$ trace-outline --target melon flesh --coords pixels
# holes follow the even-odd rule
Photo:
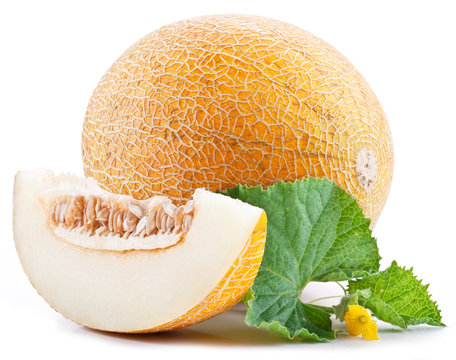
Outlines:
[[[17,250],[25,272],[40,295],[56,310],[66,317],[78,323],[95,329],[122,332],[161,331],[189,325],[215,315],[236,303],[251,285],[257,273],[264,247],[266,224],[264,210],[225,196],[198,189],[193,193],[193,219],[189,230],[177,240],[171,236],[152,235],[148,237],[132,237],[130,246],[128,236],[117,236],[117,240],[124,244],[119,248],[114,247],[116,236],[111,236],[109,242],[100,235],[91,235],[82,231],[75,235],[71,230],[61,230],[50,221],[49,207],[56,198],[69,194],[90,194],[112,198],[116,196],[100,189],[94,180],[77,178],[71,175],[54,175],[50,170],[34,170],[16,174],[14,194],[14,236]],[[119,202],[128,201],[127,196],[117,196]],[[141,241],[148,245],[142,246]]]

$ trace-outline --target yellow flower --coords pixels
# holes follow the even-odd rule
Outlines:
[[[346,330],[350,335],[357,336],[361,334],[364,338],[372,340],[378,340],[379,338],[377,334],[377,325],[372,319],[370,314],[368,310],[359,305],[350,305],[349,308],[344,317],[344,320],[347,325]]]

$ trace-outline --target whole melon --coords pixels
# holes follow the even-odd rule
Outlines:
[[[127,194],[141,200],[157,194],[165,194],[176,200],[186,198],[197,188],[224,189],[240,184],[269,186],[279,181],[292,181],[306,177],[328,177],[357,199],[373,228],[387,199],[393,173],[393,148],[390,130],[382,107],[366,81],[350,62],[334,48],[314,35],[290,24],[267,18],[242,15],[217,15],[194,18],[165,26],[145,36],[126,50],[101,79],[90,100],[83,125],[82,148],[85,175],[96,179],[110,191]]]

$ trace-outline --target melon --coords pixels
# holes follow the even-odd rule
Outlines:
[[[94,329],[117,332],[156,332],[188,326],[216,315],[237,303],[253,283],[262,258],[266,233],[266,217],[263,210],[237,200],[197,188],[192,196],[177,207],[167,196],[156,196],[140,201],[126,195],[116,195],[101,189],[94,179],[79,178],[69,174],[56,175],[47,169],[31,170],[16,174],[14,193],[14,239],[23,268],[37,291],[55,310],[71,320]]]
[[[162,193],[177,201],[187,198],[196,189],[223,190],[239,184],[268,186],[280,181],[292,181],[308,177],[328,177],[355,197],[373,227],[386,201],[392,179],[393,165],[393,148],[390,130],[385,114],[376,96],[364,78],[346,58],[330,45],[307,31],[277,20],[248,15],[217,15],[194,18],[165,26],[145,36],[126,50],[101,79],[90,100],[83,125],[82,150],[85,174],[98,180],[105,189],[143,199]]]

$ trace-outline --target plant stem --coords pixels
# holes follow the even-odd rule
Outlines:
[[[330,296],[318,298],[313,300],[307,303],[310,304],[311,304],[318,301],[328,299],[335,298],[339,298],[345,296],[343,295],[339,295],[335,296]]]
[[[341,282],[336,281],[336,284],[340,286],[344,292],[345,295],[347,295],[347,289],[341,284],[339,283]]]

